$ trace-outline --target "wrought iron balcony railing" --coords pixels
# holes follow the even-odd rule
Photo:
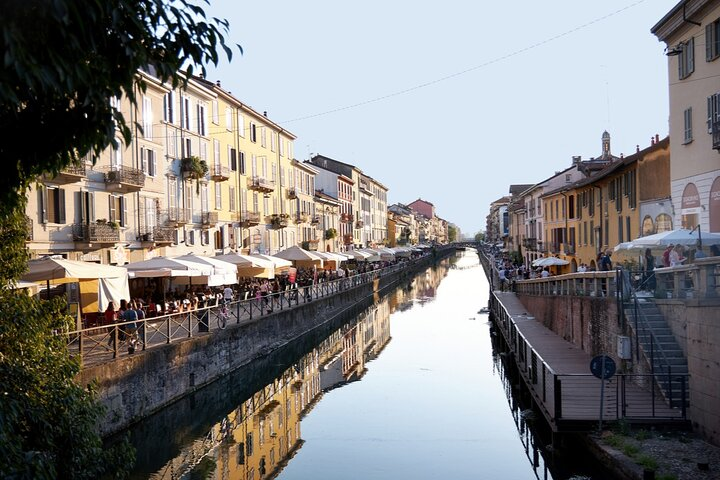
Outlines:
[[[139,191],[143,188],[145,180],[145,174],[140,170],[132,167],[122,166],[113,166],[104,174],[104,178],[107,190],[127,193]]]
[[[265,193],[271,192],[275,190],[275,183],[272,181],[259,176],[254,176],[247,179],[247,184],[249,189]]]
[[[297,197],[297,193],[295,188],[294,187],[290,187],[287,191],[287,195],[288,199],[296,199]]]
[[[118,227],[110,223],[97,223],[79,224],[73,225],[73,235],[74,241],[80,242],[97,243],[116,243],[120,241],[120,232]]]
[[[43,179],[57,184],[65,184],[77,182],[86,177],[86,165],[84,161],[79,165],[70,165],[63,169],[54,176],[48,173],[43,174]]]
[[[715,121],[717,122],[713,122],[711,130],[712,130],[712,148],[718,150],[720,150],[720,121]]]
[[[202,226],[205,227],[211,227],[215,226],[218,222],[218,213],[216,212],[211,212],[207,211],[209,212],[202,212]]]
[[[255,226],[260,224],[260,219],[261,217],[259,212],[255,211],[241,211],[237,216],[237,221],[242,225],[240,226],[245,228]]]
[[[223,166],[219,164],[213,164],[210,168],[210,173],[211,179],[217,182],[227,181],[230,177],[230,171],[228,167]]]
[[[163,222],[169,225],[176,226],[182,225],[190,223],[191,217],[191,213],[189,209],[177,207],[167,209],[161,213],[161,218]]]

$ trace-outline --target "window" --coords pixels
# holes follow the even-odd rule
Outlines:
[[[720,92],[707,97],[707,129],[709,134],[720,131]]]
[[[237,117],[238,121],[238,132],[239,136],[244,138],[245,136],[245,124],[243,115],[239,112],[238,113]]]
[[[182,141],[181,146],[182,144],[182,149],[181,156],[184,157],[188,157],[192,155],[192,143],[190,138],[186,138]]]
[[[209,209],[208,188],[208,184],[202,184],[200,193],[201,209],[202,212],[207,212]]]
[[[63,224],[66,222],[65,207],[65,192],[63,188],[47,187],[42,187],[38,189],[39,199],[39,216],[40,223],[54,223]]]
[[[655,220],[656,228],[656,233],[659,233],[667,231],[671,231],[673,228],[672,223],[672,219],[670,215],[663,213],[657,216]]]
[[[154,177],[156,174],[156,156],[154,151],[149,149],[141,148],[140,151],[140,162],[141,170],[149,176]]]
[[[632,241],[631,224],[631,218],[632,217],[628,216],[626,218],[626,222],[625,235],[628,241]]]
[[[705,37],[706,45],[706,61],[712,61],[720,56],[720,19],[706,25]]]
[[[213,154],[214,158],[213,165],[215,166],[215,170],[219,172],[219,166],[221,165],[220,150],[220,144],[219,140],[215,139],[213,142],[213,147],[214,151]]]
[[[277,133],[275,132],[271,132],[271,139],[270,137],[271,143],[271,147],[270,145],[271,151],[275,152],[276,150],[277,137]]]
[[[212,122],[217,125],[219,125],[219,105],[217,100],[213,100],[212,103]]]
[[[694,71],[694,37],[685,42],[684,42],[679,45],[680,49],[680,54],[678,57],[678,67],[679,79],[683,79],[689,77]]]
[[[233,212],[236,211],[236,204],[235,187],[233,186],[229,186],[229,210]]]
[[[228,131],[232,131],[232,110],[230,107],[226,107],[225,110],[225,116],[226,130]]]
[[[264,148],[268,147],[267,146],[267,130],[265,127],[261,127],[261,146]]]
[[[251,122],[250,125],[250,140],[255,143],[256,141],[257,143],[257,129],[255,124]]]
[[[151,140],[153,137],[152,133],[153,128],[153,124],[152,105],[151,98],[147,96],[143,96],[142,111],[143,130],[143,134],[144,138]]]
[[[199,156],[201,160],[206,161],[207,161],[207,142],[201,140],[199,143],[200,150],[200,154]]]
[[[228,153],[229,157],[229,166],[231,171],[237,171],[237,151],[235,148],[229,147]]]
[[[222,209],[222,184],[220,183],[215,183],[215,209],[219,210]]]
[[[279,137],[278,142],[279,142],[278,147],[279,145],[279,152],[280,156],[284,156],[284,139],[281,137]]]
[[[646,236],[651,235],[655,233],[655,229],[654,225],[653,220],[649,215],[646,215],[643,220],[642,227],[642,236]]]
[[[181,128],[190,129],[191,121],[192,120],[191,115],[191,110],[190,99],[187,97],[182,97],[181,102]]]
[[[172,91],[171,91],[164,95],[163,100],[163,118],[166,122],[170,123],[174,123],[174,95]]]
[[[692,106],[684,110],[684,139],[683,144],[687,144],[692,142],[693,138],[692,129]]]
[[[244,152],[240,151],[239,154],[239,165],[240,173],[243,175],[247,174],[246,173],[245,156]]]
[[[118,223],[121,226],[126,226],[126,221],[128,220],[127,209],[127,203],[122,195],[109,195],[109,221]]]
[[[197,132],[199,135],[206,136],[206,123],[205,125],[206,120],[205,116],[206,114],[205,110],[205,106],[199,103],[198,102],[197,109]]]

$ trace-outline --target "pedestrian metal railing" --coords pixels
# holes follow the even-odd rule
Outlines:
[[[508,348],[506,354],[513,357],[519,372],[524,378],[534,397],[547,419],[551,423],[596,421],[599,416],[599,380],[590,373],[559,373],[533,346],[518,327],[515,318],[509,314],[495,295],[491,295],[490,304],[495,317],[495,324],[501,333]],[[688,374],[673,374],[668,372],[639,374],[631,373],[620,373],[607,382],[604,415],[605,420],[639,420],[656,419],[672,421],[687,420],[688,392],[686,387]],[[665,396],[656,385],[666,382],[668,390]],[[523,321],[534,317],[519,315]],[[675,403],[672,398],[680,400]]]
[[[183,311],[132,321],[119,322],[108,325],[84,328],[66,333],[70,353],[78,356],[81,364],[99,363],[130,354],[127,348],[129,334],[135,326],[138,342],[137,349],[141,351],[205,333],[219,333],[218,318],[221,314],[222,308],[213,298],[211,305],[187,311]],[[228,325],[248,323],[275,312],[299,306],[377,281],[381,278],[411,267],[429,256],[425,255],[411,260],[406,260],[386,267],[328,281],[323,281],[305,285],[294,284],[283,291],[270,293],[263,296],[239,299],[225,305]]]

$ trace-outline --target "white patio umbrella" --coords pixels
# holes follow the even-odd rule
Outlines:
[[[292,266],[292,262],[281,258],[269,255],[261,254],[253,254],[248,256],[270,261],[273,264],[275,269],[287,268]]]
[[[292,246],[273,255],[273,256],[290,261],[296,264],[306,266],[322,266],[323,260],[321,257],[312,252],[303,249],[297,246]]]
[[[212,266],[203,267],[199,264],[171,258],[159,256],[151,259],[127,264],[121,267],[127,270],[131,278],[179,277],[188,276],[197,276],[210,275],[212,272]]]
[[[172,259],[197,264],[199,270],[206,270],[207,266],[212,267],[212,272],[208,275],[204,275],[200,278],[198,283],[205,283],[209,286],[217,286],[237,283],[237,268],[234,264],[212,257],[207,257],[191,254],[187,254],[182,256],[172,257]]]
[[[365,261],[365,260],[371,256],[372,256],[370,253],[364,252],[361,250],[349,250],[345,252],[344,253],[351,256],[357,260]]]
[[[677,229],[637,238],[631,241],[633,248],[640,249],[679,244],[687,246],[694,245],[701,239],[703,246],[720,244],[720,234],[714,233],[702,233],[697,230]]]
[[[238,277],[251,277],[274,278],[275,270],[275,263],[271,260],[251,255],[244,255],[232,252],[224,255],[219,255],[214,258],[229,262],[235,265]]]
[[[538,259],[533,262],[533,266],[547,267],[552,266],[561,266],[568,265],[569,261],[555,257],[547,257]]]

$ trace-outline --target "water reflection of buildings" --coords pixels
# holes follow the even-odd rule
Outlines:
[[[432,267],[414,277],[413,281],[404,287],[396,290],[390,297],[390,309],[392,313],[398,310],[405,311],[409,309],[416,303],[422,305],[433,300],[436,295],[436,289],[448,272],[456,262],[456,258],[444,260]]]
[[[211,479],[256,480],[276,478],[303,444],[300,429],[301,419],[311,411],[325,392],[362,378],[367,371],[366,363],[377,357],[390,340],[390,298],[387,297],[361,314],[352,322],[335,331],[291,367],[228,413],[202,438],[196,439],[184,448],[182,453],[166,463],[160,471],[150,477],[156,479],[206,478]]]

